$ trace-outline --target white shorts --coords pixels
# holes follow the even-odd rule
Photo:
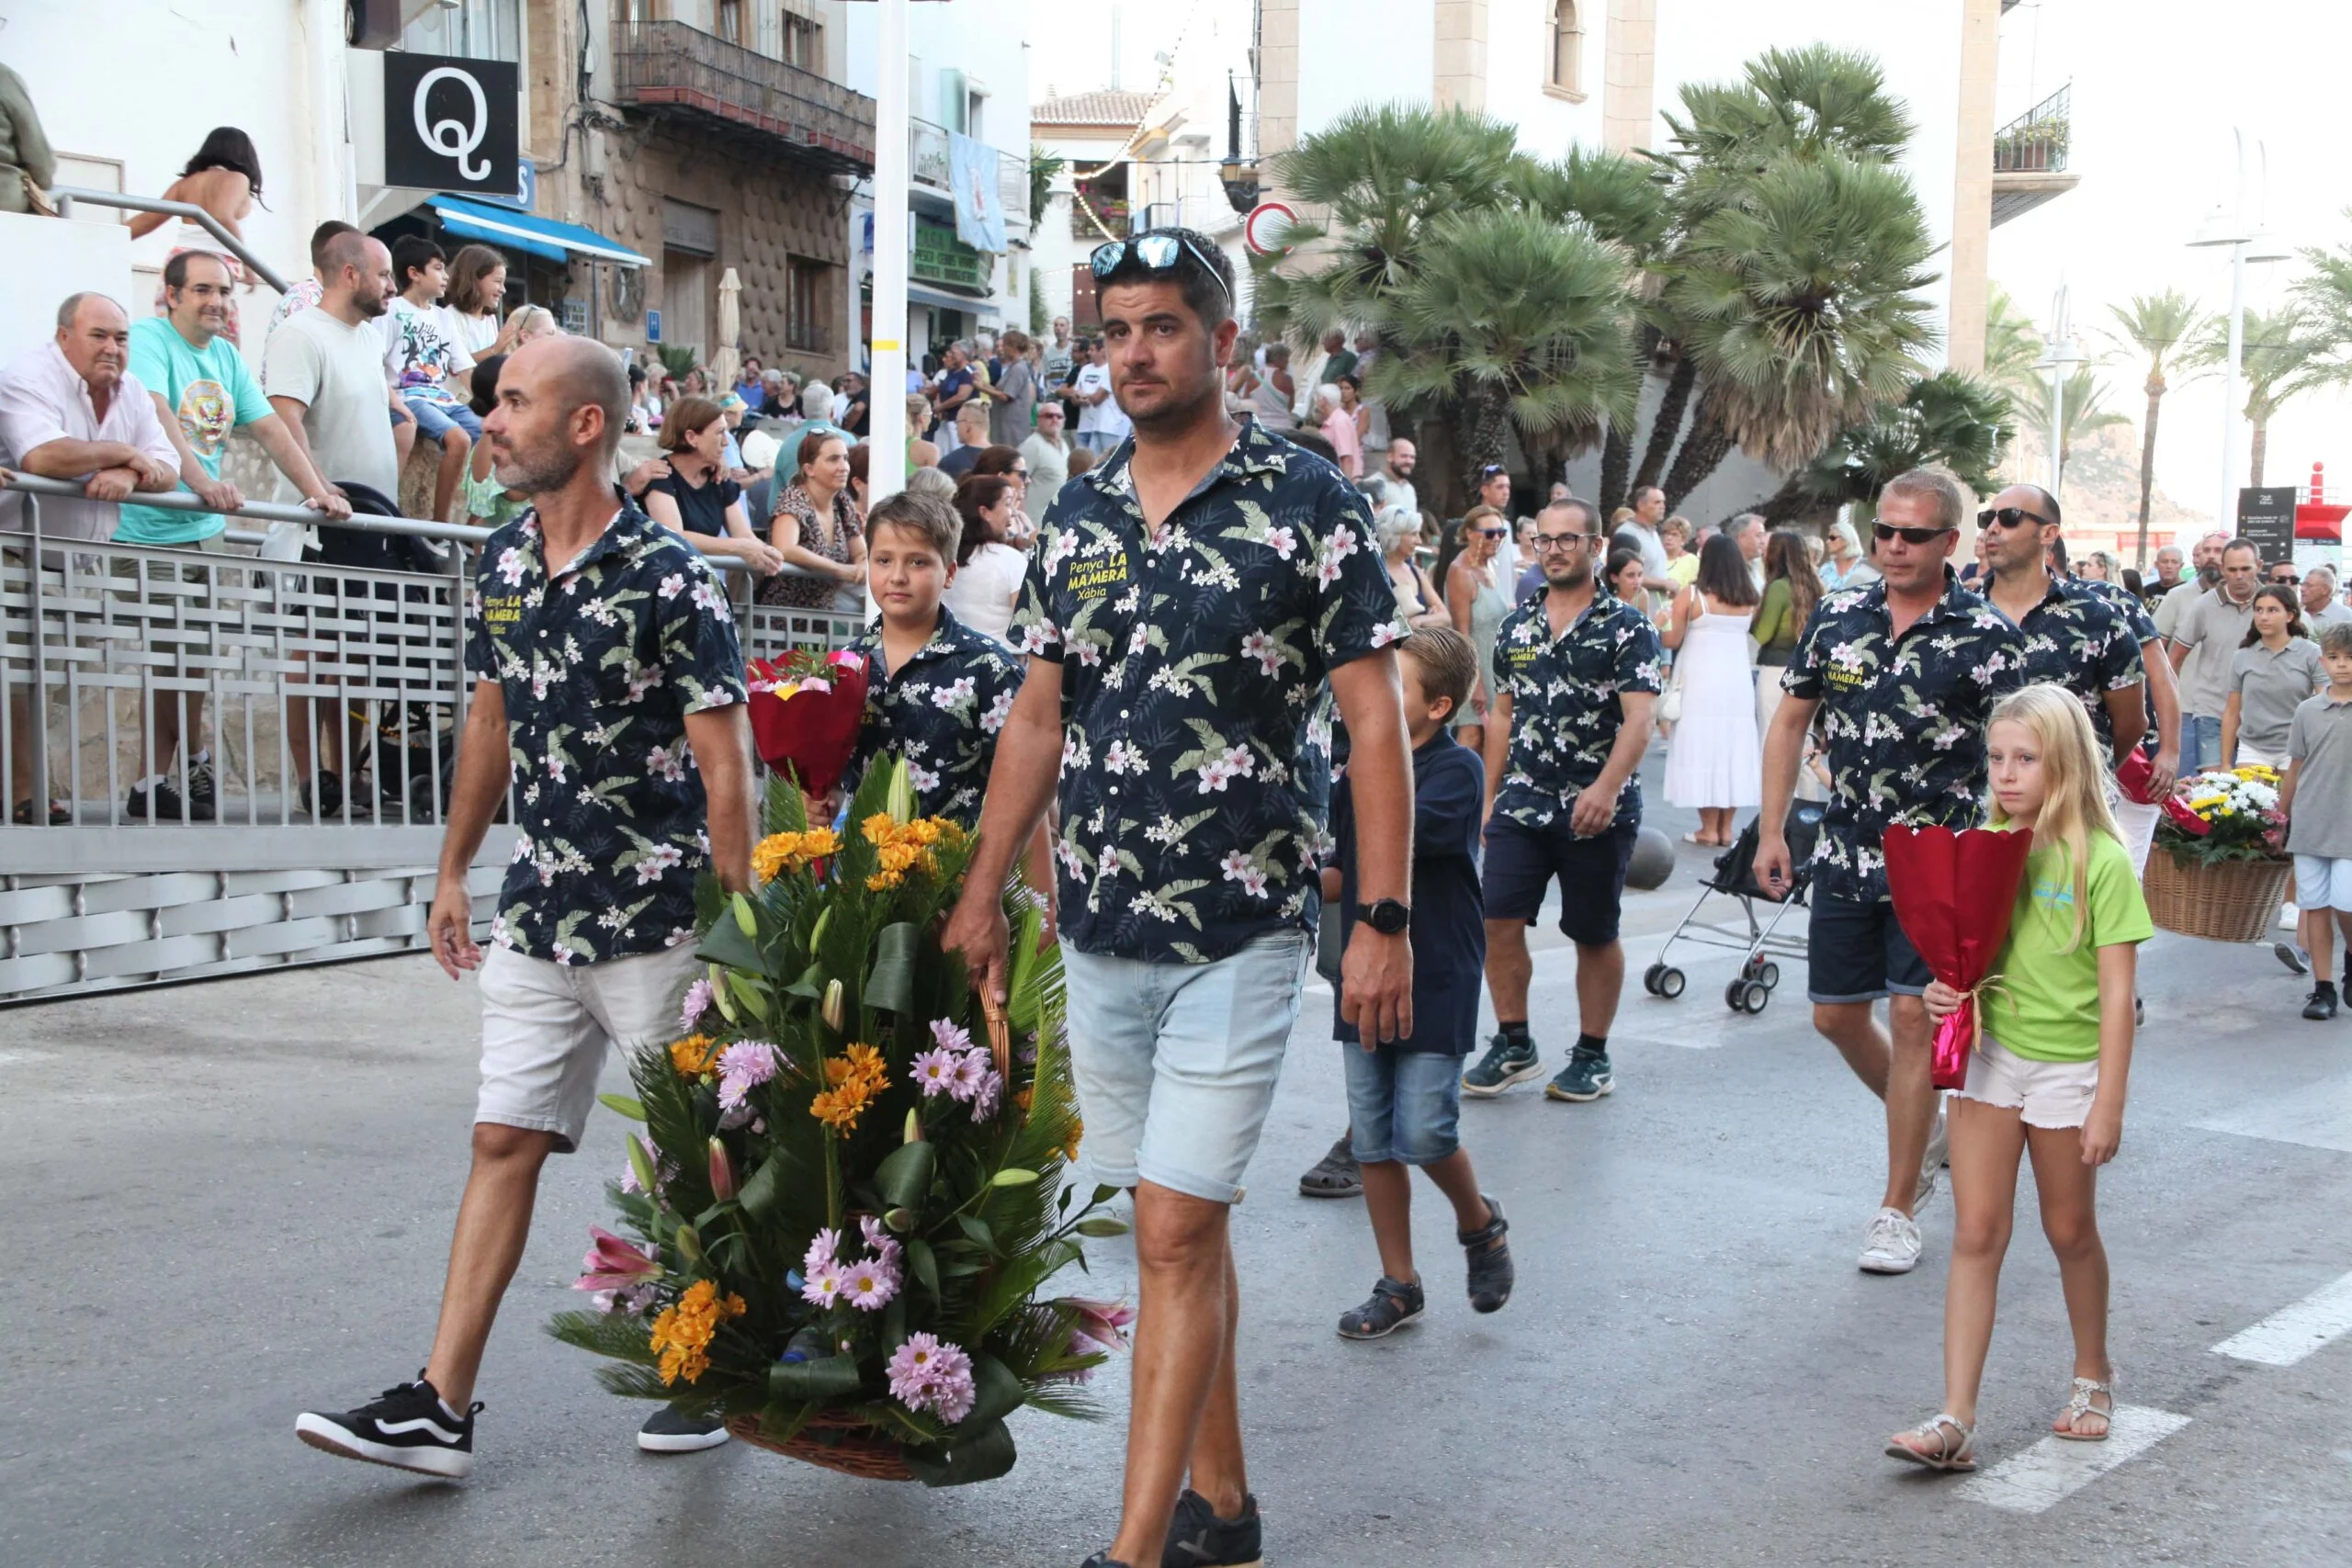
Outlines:
[[[2076,1128],[2084,1125],[2098,1079],[2097,1058],[2074,1062],[2047,1062],[2019,1056],[1987,1035],[1970,1059],[1965,1084],[1957,1093],[1982,1103],[2018,1111],[2027,1126],[2046,1129]]]
[[[566,965],[526,956],[500,945],[488,947],[479,974],[483,1009],[481,1078],[475,1121],[555,1134],[558,1153],[575,1151],[595,1101],[596,1086],[608,1047],[628,1049],[680,1036],[679,1008],[684,989],[701,968],[691,942],[666,950],[594,964]]]
[[[2295,855],[2296,904],[2303,909],[2330,909],[2352,913],[2352,859],[2301,854]]]
[[[2115,794],[2110,800],[2110,806],[2122,837],[2124,846],[2136,870],[2143,871],[2162,812],[2160,807],[2143,804]]]

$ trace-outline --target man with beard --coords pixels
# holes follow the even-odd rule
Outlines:
[[[471,1472],[476,1375],[499,1303],[525,1249],[540,1168],[550,1154],[573,1152],[585,1128],[608,1047],[669,1036],[694,972],[695,878],[707,869],[731,892],[751,887],[752,788],[742,660],[722,585],[683,537],[615,499],[610,475],[630,399],[618,357],[591,339],[559,337],[530,343],[506,361],[485,433],[500,485],[530,495],[533,505],[484,543],[465,641],[473,688],[427,930],[435,956],[452,979],[478,969],[484,1020],[481,1077],[469,1178],[456,1223],[437,1331],[424,1372],[353,1411],[301,1414],[297,1436],[324,1451],[454,1480]],[[467,874],[490,823],[509,795],[522,836],[501,894],[487,953],[474,943]],[[725,1441],[723,1429],[662,1409],[648,1420],[639,1446],[670,1451]]]

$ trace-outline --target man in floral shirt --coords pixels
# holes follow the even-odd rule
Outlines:
[[[479,968],[484,1041],[471,1168],[456,1225],[437,1331],[424,1375],[353,1411],[302,1414],[297,1435],[326,1451],[454,1479],[470,1472],[474,1380],[499,1303],[526,1246],[539,1170],[548,1155],[574,1150],[584,1129],[608,1046],[670,1038],[695,964],[693,882],[707,868],[731,890],[750,886],[751,784],[742,662],[723,591],[699,557],[674,534],[616,501],[609,476],[630,400],[617,356],[588,339],[563,336],[530,344],[508,359],[486,432],[501,485],[530,494],[534,506],[486,541],[468,624],[467,663],[476,681],[458,766],[428,932],[435,957],[452,978]],[[468,870],[501,803],[510,804],[520,833],[486,953],[472,942]],[[725,1441],[723,1428],[694,1428],[665,1409],[649,1420],[640,1446],[671,1449]]]
[[[1233,1337],[1239,1303],[1227,1223],[1271,1101],[1307,963],[1322,835],[1299,776],[1310,707],[1327,678],[1347,727],[1364,919],[1349,936],[1344,990],[1366,1042],[1410,1034],[1410,781],[1393,643],[1405,631],[1372,539],[1370,511],[1332,464],[1224,413],[1221,374],[1235,339],[1230,268],[1213,243],[1189,230],[1165,230],[1102,246],[1092,259],[1114,390],[1135,432],[1103,464],[1065,488],[1048,511],[1012,632],[1030,669],[997,750],[967,889],[944,936],[984,990],[1002,995],[1007,936],[998,890],[1059,783],[1058,876],[1072,1060],[1091,1166],[1101,1180],[1135,1190],[1141,1299],[1125,1512],[1114,1544],[1093,1568],[1256,1563],[1260,1523],[1243,1465]]]
[[[1794,880],[1784,829],[1807,729],[1821,713],[1833,787],[1812,865],[1809,993],[1815,1025],[1885,1105],[1891,1165],[1882,1208],[1870,1225],[1860,1266],[1871,1272],[1904,1273],[1916,1266],[1921,1244],[1914,1213],[1935,1190],[1942,1132],[1931,1081],[1930,1025],[1920,996],[1932,976],[1895,920],[1887,888],[1882,840],[1890,825],[1973,827],[1983,820],[1986,772],[1984,727],[1995,698],[2022,683],[2023,638],[2014,626],[1958,581],[1949,566],[1965,506],[1958,483],[1942,470],[1915,469],[1891,481],[1881,495],[1874,532],[1880,581],[1826,598],[1803,633],[1783,677],[1784,696],[1766,737],[1758,880],[1784,897]],[[1871,1009],[1886,996],[1892,1038],[1878,1029]]]
[[[1566,1101],[1590,1101],[1614,1090],[1607,1042],[1623,984],[1625,959],[1619,939],[1621,898],[1642,815],[1638,768],[1651,735],[1653,703],[1661,687],[1663,653],[1648,616],[1610,592],[1595,558],[1609,547],[1594,507],[1574,499],[1549,503],[1537,517],[1532,548],[1546,588],[1506,615],[1495,638],[1486,752],[1489,815],[1485,841],[1487,976],[1499,1030],[1483,1058],[1463,1075],[1464,1091],[1488,1098],[1541,1071],[1538,1049],[1529,1031],[1527,998],[1532,966],[1525,938],[1555,876],[1562,893],[1561,930],[1576,943],[1581,1036],[1545,1096]]]

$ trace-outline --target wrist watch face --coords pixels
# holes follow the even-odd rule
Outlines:
[[[1394,899],[1381,899],[1368,908],[1363,918],[1374,930],[1384,934],[1396,934],[1405,931],[1409,918],[1409,911],[1407,906]]]

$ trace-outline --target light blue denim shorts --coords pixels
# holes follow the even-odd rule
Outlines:
[[[1227,957],[1204,964],[1154,963],[1062,949],[1072,1071],[1084,1128],[1081,1156],[1089,1172],[1100,1182],[1132,1189],[1139,1179],[1213,1202],[1236,1203],[1273,1098],[1289,1034],[1295,1021],[1313,943],[1305,930],[1292,929],[1261,935]]]
[[[1352,1151],[1359,1163],[1399,1162],[1419,1168],[1442,1160],[1458,1148],[1458,1123],[1463,1059],[1449,1054],[1402,1052],[1388,1046],[1368,1052],[1356,1043],[1342,1042]]]

